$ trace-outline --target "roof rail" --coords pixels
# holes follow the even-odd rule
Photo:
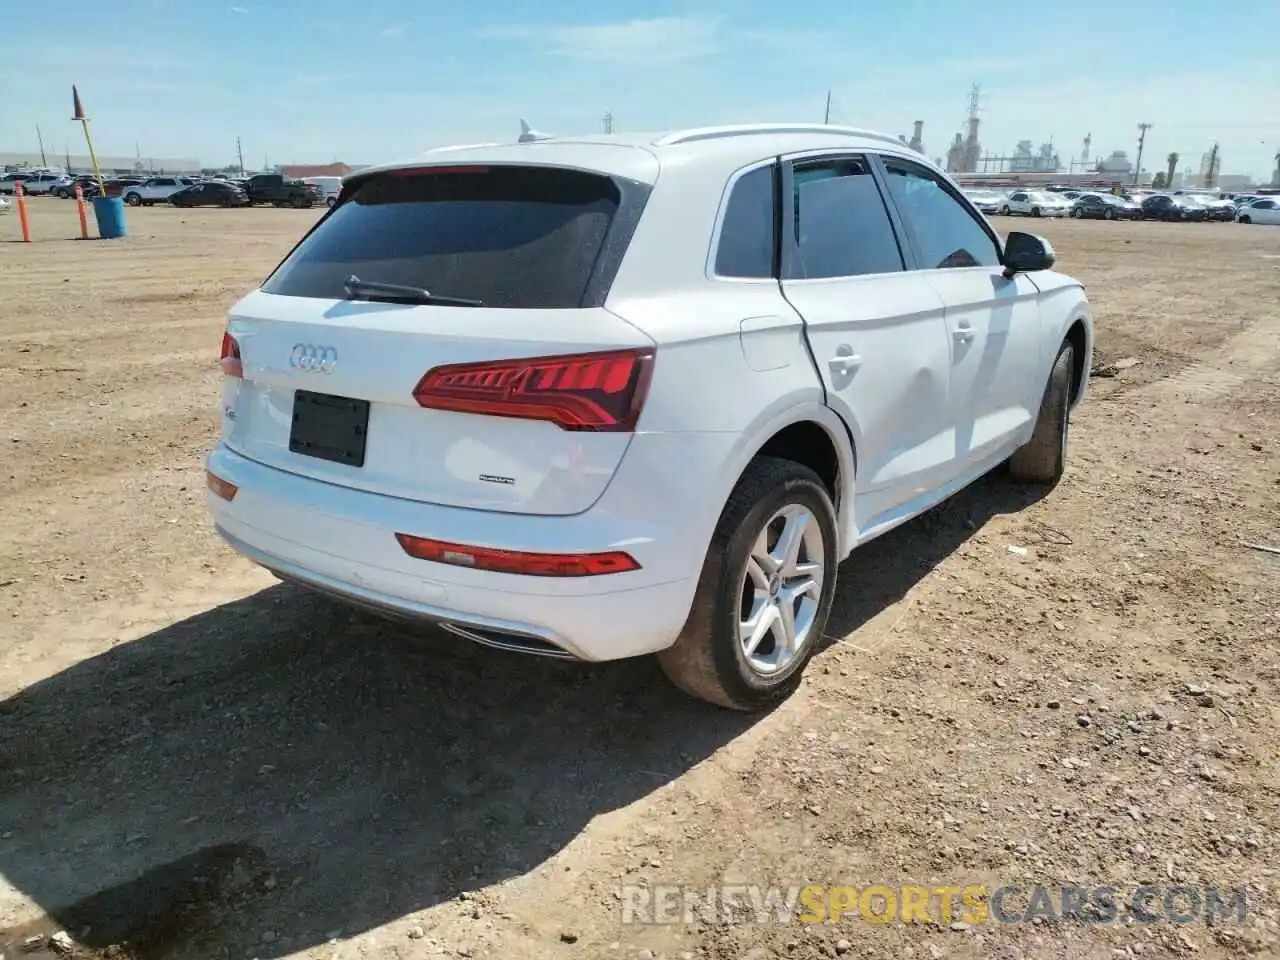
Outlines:
[[[801,123],[781,124],[762,123],[703,127],[668,133],[654,142],[661,146],[740,136],[782,134],[809,134],[824,133],[829,135],[855,137],[878,140],[898,146],[904,145],[899,138],[875,131],[843,126],[814,123]]]
[[[483,143],[448,145],[429,149],[425,153],[435,153],[461,151],[485,147],[501,146],[505,144],[494,142]]]

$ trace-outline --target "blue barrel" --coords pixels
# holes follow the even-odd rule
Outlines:
[[[125,214],[125,207],[122,197],[97,197],[92,200],[99,236],[103,239],[112,239],[125,237],[127,233]]]

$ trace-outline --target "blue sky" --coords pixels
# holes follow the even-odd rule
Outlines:
[[[759,0],[599,0],[536,4],[523,0],[439,3],[404,0],[200,0],[62,0],[54,7],[17,3],[0,27],[0,151],[34,150],[36,123],[52,150],[82,147],[78,126],[71,124],[70,84],[78,84],[93,124],[99,153],[133,155],[198,157],[206,166],[233,162],[236,135],[243,140],[247,164],[326,161],[379,162],[447,143],[515,137],[520,116],[549,133],[594,132],[608,109],[620,131],[760,120],[821,120],[827,89],[833,90],[832,120],[909,135],[912,121],[924,120],[926,151],[939,157],[964,118],[970,84],[983,87],[983,149],[1008,154],[1019,139],[1054,140],[1064,157],[1079,157],[1085,133],[1093,133],[1093,154],[1135,149],[1138,121],[1152,122],[1143,165],[1158,170],[1172,149],[1194,168],[1215,139],[1221,144],[1224,173],[1269,174],[1280,143],[1280,5],[1271,0],[1222,5],[1196,0],[1081,0],[1068,4],[810,1],[793,5]]]

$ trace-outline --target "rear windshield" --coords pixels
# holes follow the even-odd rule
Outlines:
[[[265,292],[290,296],[341,299],[347,296],[343,282],[353,274],[362,279],[424,288],[434,295],[481,300],[487,308],[575,308],[581,306],[592,272],[620,203],[619,187],[608,177],[578,171],[530,167],[491,167],[381,174],[364,182],[307,237],[264,285]]]

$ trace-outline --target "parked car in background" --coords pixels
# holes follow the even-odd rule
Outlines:
[[[1173,221],[1204,221],[1207,215],[1205,208],[1184,196],[1172,196],[1165,194],[1157,194],[1147,197],[1141,204],[1142,214],[1145,219]]]
[[[42,195],[48,195],[53,185],[62,179],[63,175],[58,173],[42,172],[27,177],[23,182],[24,193],[31,196]]]
[[[1023,215],[1035,217],[1063,217],[1069,214],[1071,202],[1056,193],[1033,191],[1013,191],[1001,206],[1000,212],[1005,215]]]
[[[1064,473],[1070,413],[1087,394],[1094,323],[1081,283],[1056,271],[1049,242],[1016,230],[1003,239],[942,171],[891,136],[818,124],[711,128],[669,134],[482,146],[357,172],[345,181],[348,198],[306,235],[259,289],[232,306],[221,342],[221,438],[207,460],[207,499],[218,532],[238,552],[287,580],[389,616],[437,622],[456,638],[551,658],[605,661],[652,653],[680,689],[725,707],[758,711],[790,694],[824,635],[839,565],[856,547],[904,523],[1005,462],[1012,479],[1052,486]]]
[[[964,194],[977,209],[985,215],[995,215],[999,213],[1004,196],[994,191],[976,190],[965,190]]]
[[[1194,199],[1207,209],[1207,220],[1229,222],[1235,219],[1237,211],[1237,207],[1230,199],[1213,197],[1198,197]]]
[[[214,206],[229,207],[247,206],[249,202],[247,194],[239,188],[220,181],[210,180],[194,184],[170,196],[169,201],[173,206],[182,207]]]
[[[244,188],[251,204],[268,203],[278,207],[288,206],[298,208],[310,207],[319,200],[319,192],[314,185],[277,174],[260,174],[249,178]]]
[[[35,175],[28,171],[16,171],[6,174],[0,178],[0,194],[14,195],[16,191],[16,185],[23,182],[25,191],[25,183],[29,178]]]
[[[125,188],[121,194],[126,204],[133,206],[145,205],[150,206],[157,202],[166,201],[175,193],[188,187],[194,182],[190,177],[179,177],[159,176],[150,178],[130,187]]]
[[[1140,219],[1142,207],[1138,204],[1110,194],[1082,193],[1073,201],[1070,212],[1071,217],[1114,220],[1121,219]]]
[[[1236,219],[1240,224],[1266,224],[1273,225],[1280,224],[1280,197],[1259,197],[1247,206],[1243,207],[1237,212]]]
[[[121,197],[126,189],[140,185],[144,182],[143,178],[124,177],[118,178],[104,179],[103,183],[108,197]],[[82,187],[83,197],[90,198],[98,196],[98,182],[92,179]]]
[[[0,197],[0,215],[9,213],[12,207],[11,201],[5,197]]]
[[[331,208],[336,202],[342,187],[343,179],[339,177],[327,177],[314,177],[302,178],[302,182],[316,186],[319,195],[319,199]]]
[[[90,191],[96,192],[97,182],[92,175],[79,175],[77,176],[64,178],[53,185],[50,191],[51,195],[63,199],[68,199],[74,197],[77,183],[81,188],[82,195],[86,197],[90,196]]]

